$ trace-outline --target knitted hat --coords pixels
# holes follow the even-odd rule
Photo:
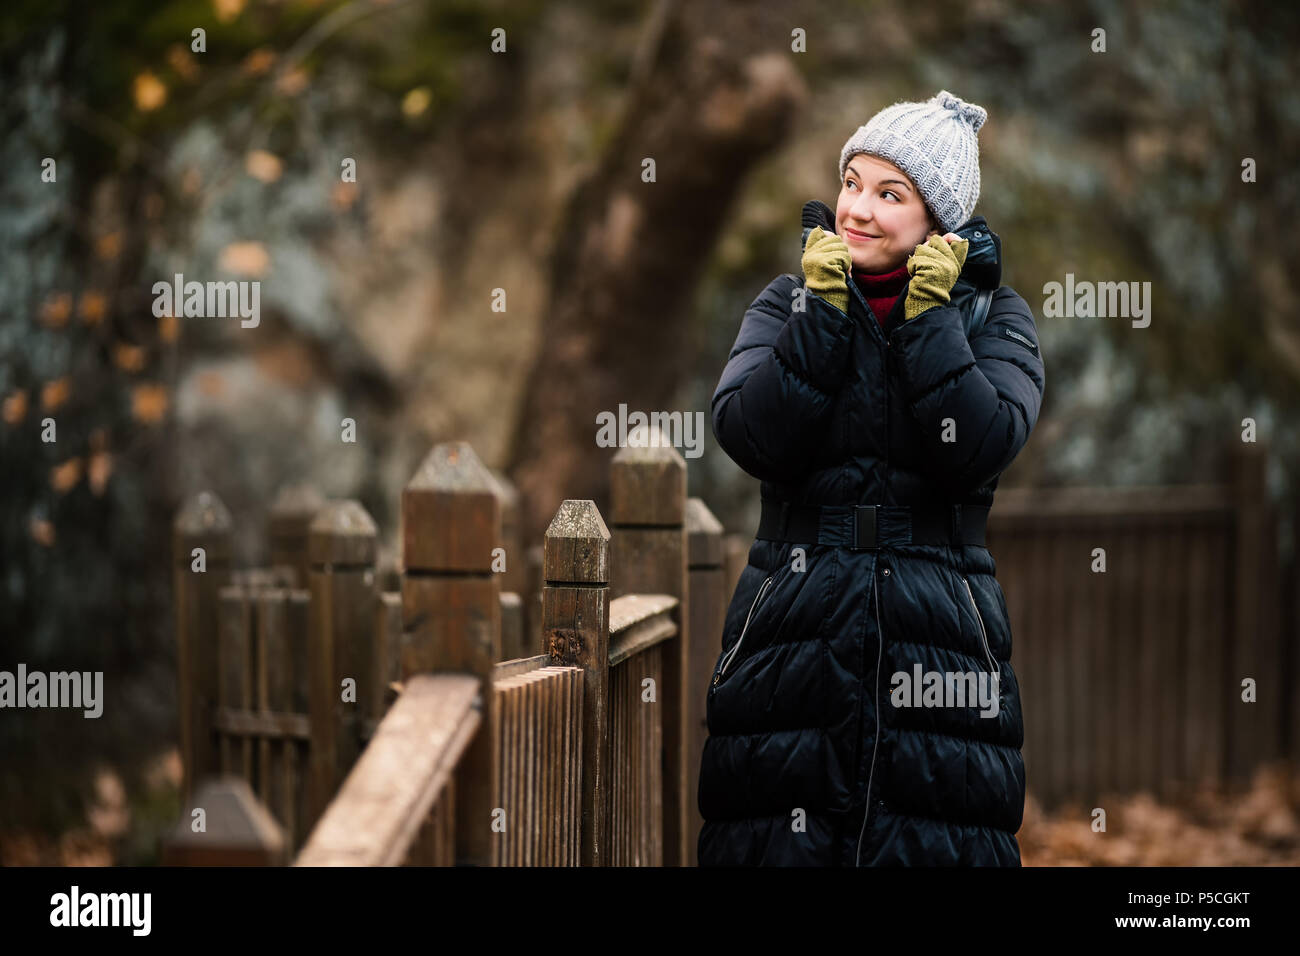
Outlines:
[[[980,175],[977,134],[987,117],[986,110],[943,90],[926,102],[898,102],[881,110],[854,133],[844,145],[839,162],[840,181],[852,156],[858,153],[867,153],[888,160],[908,174],[944,231],[951,231],[971,217],[980,192]]]

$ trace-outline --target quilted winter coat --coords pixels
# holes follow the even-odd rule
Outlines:
[[[1021,865],[1017,839],[1024,806],[1023,728],[1006,605],[988,549],[968,544],[882,544],[876,549],[755,539],[729,606],[706,706],[708,733],[699,775],[698,804],[705,822],[697,840],[699,865]],[[791,306],[803,277],[787,273],[773,280],[748,308],[712,401],[712,425],[718,444],[760,484],[763,498],[812,505],[990,505],[1001,473],[1024,446],[1040,412],[1045,373],[1031,309],[1016,291],[1001,285],[1001,242],[979,215],[953,231],[969,241],[968,255],[948,303],[903,321],[904,290],[882,329],[853,281],[848,315],[810,293],[801,312]],[[996,672],[997,716],[981,716],[981,707],[902,707],[892,703],[893,674],[927,672]],[[996,289],[981,327],[971,313],[980,288]]]

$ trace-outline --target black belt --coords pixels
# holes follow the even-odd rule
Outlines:
[[[843,546],[853,549],[871,549],[883,546],[911,544],[930,544],[956,547],[963,545],[985,546],[985,533],[989,506],[958,504],[917,507],[877,505],[803,505],[763,498],[757,538],[784,542]]]

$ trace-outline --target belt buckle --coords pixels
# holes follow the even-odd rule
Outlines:
[[[877,505],[854,505],[854,535],[853,550],[873,549],[877,548]]]

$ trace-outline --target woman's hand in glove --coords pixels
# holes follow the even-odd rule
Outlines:
[[[810,230],[802,258],[802,267],[805,279],[805,288],[847,314],[849,306],[849,294],[848,284],[852,267],[851,253],[842,238],[834,233],[828,233],[819,226]]]
[[[959,238],[954,232],[942,236],[932,235],[926,243],[918,245],[907,263],[910,280],[904,307],[904,318],[909,321],[934,306],[948,304],[952,290],[963,267],[969,244],[967,240]]]

